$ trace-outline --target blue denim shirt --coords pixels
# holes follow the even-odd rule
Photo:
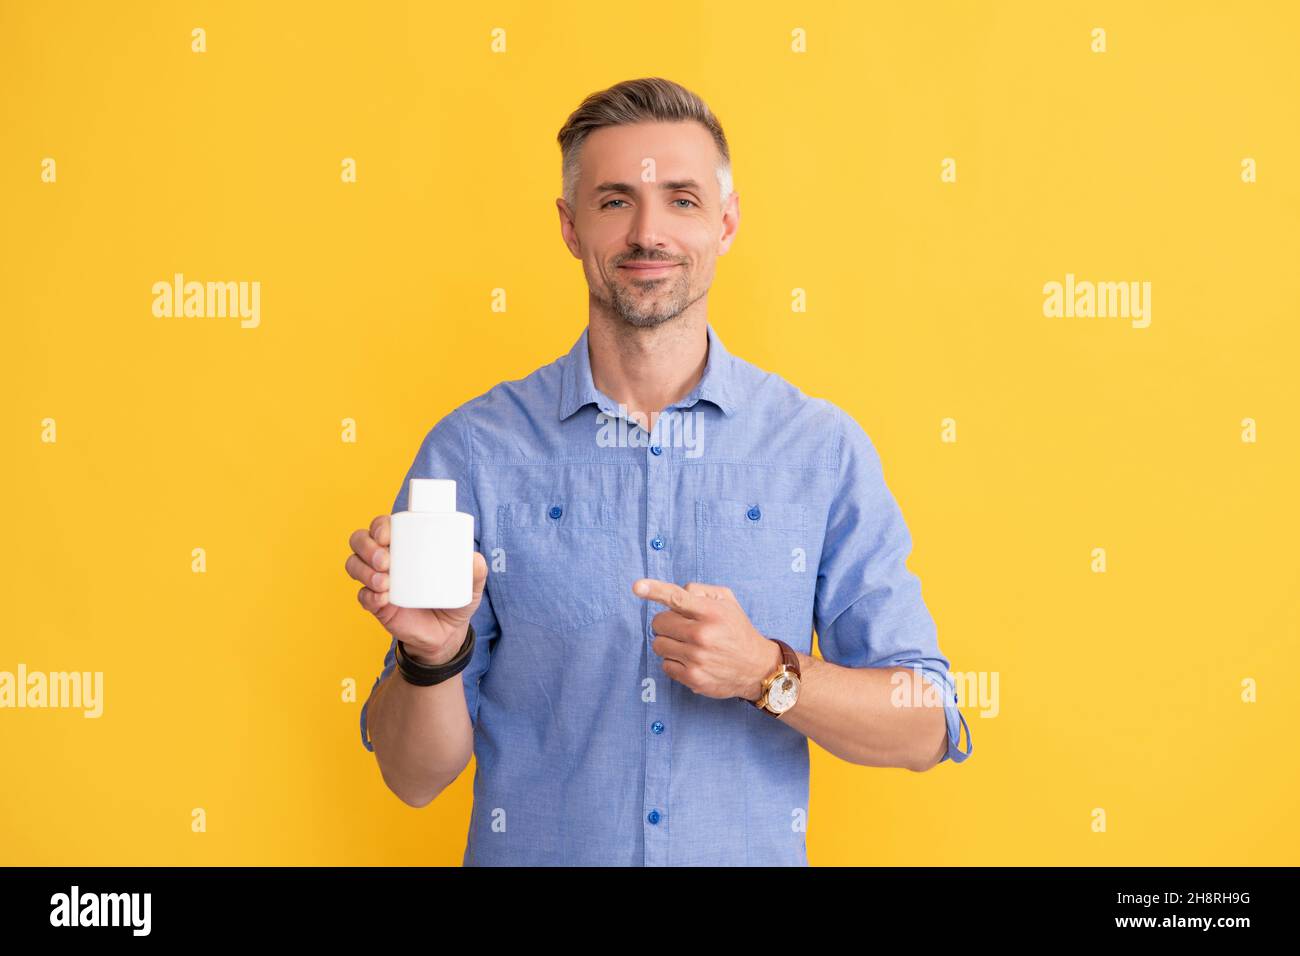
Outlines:
[[[700,696],[664,674],[649,621],[665,607],[634,595],[630,584],[639,577],[728,585],[758,630],[810,655],[814,627],[823,659],[848,667],[912,667],[943,689],[949,742],[944,760],[963,761],[972,744],[918,579],[904,564],[912,548],[909,530],[883,478],[881,461],[863,429],[841,409],[728,352],[710,323],[705,374],[688,396],[663,410],[649,435],[593,385],[586,328],[568,353],[519,380],[503,382],[452,411],[428,432],[396,495],[392,511],[405,510],[411,477],[455,478],[458,510],[473,514],[475,545],[490,565],[484,598],[472,619],[478,642],[462,679],[474,736],[474,800],[464,858],[465,865],[807,865],[808,738],[749,702]],[[391,643],[377,685],[396,667]],[[361,741],[371,747],[362,706]]]

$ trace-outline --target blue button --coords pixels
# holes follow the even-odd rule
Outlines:
[[[557,519],[561,517],[563,511],[562,507],[557,505],[558,506],[552,506],[549,511],[549,516],[553,519]]]
[[[747,517],[753,520],[757,520],[760,518],[761,514],[760,510],[758,506],[752,506],[747,512]]]
[[[664,728],[664,724],[660,721],[656,720],[651,726],[651,729],[654,734],[661,734]]]
[[[650,545],[656,550],[661,550],[664,546],[664,541],[661,536],[657,536],[651,540]]]
[[[660,821],[661,816],[658,810],[654,808],[647,816],[648,821],[652,824],[656,824]]]
[[[652,445],[650,450],[653,454],[657,456],[662,454],[662,450],[661,446],[657,445]]]

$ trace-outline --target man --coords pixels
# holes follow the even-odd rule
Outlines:
[[[906,567],[911,538],[868,436],[844,411],[727,352],[706,316],[715,263],[734,240],[740,217],[725,135],[709,108],[692,93],[664,79],[640,79],[589,96],[560,131],[564,196],[557,203],[564,242],[583,265],[590,291],[589,324],[567,354],[520,380],[504,382],[452,411],[428,432],[397,494],[392,511],[405,510],[410,477],[455,478],[458,508],[475,518],[474,598],[464,609],[401,609],[388,602],[388,515],[352,535],[346,569],[362,585],[358,600],[393,635],[384,667],[361,714],[362,741],[375,752],[384,781],[406,804],[425,807],[475,758],[474,799],[464,863],[554,865],[807,865],[808,738],[854,764],[924,770],[945,759],[964,761],[956,693],[917,579]],[[814,626],[823,660],[810,656]]]

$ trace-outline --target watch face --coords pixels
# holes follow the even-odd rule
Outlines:
[[[799,679],[793,674],[788,672],[772,683],[768,693],[767,703],[769,708],[776,713],[783,713],[795,704],[799,690]]]

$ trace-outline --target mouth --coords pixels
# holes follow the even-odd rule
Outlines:
[[[636,261],[625,263],[617,268],[626,271],[635,278],[647,279],[660,277],[666,275],[679,265],[675,263]]]

